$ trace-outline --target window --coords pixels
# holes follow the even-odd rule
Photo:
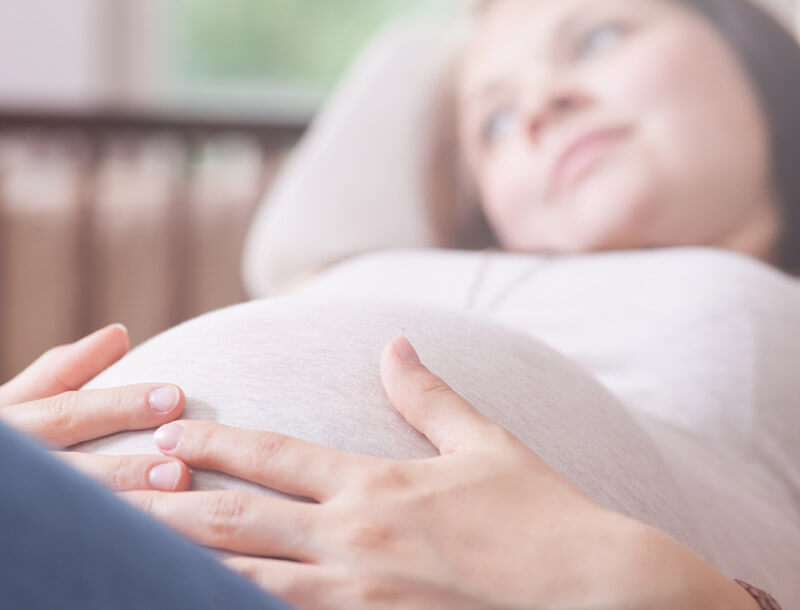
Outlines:
[[[452,11],[465,4],[465,0],[176,0],[169,5],[166,52],[169,56],[167,78],[174,95],[183,100],[194,100],[199,103],[220,102],[227,106],[262,104],[307,109],[315,106],[374,31],[387,21],[399,17]]]

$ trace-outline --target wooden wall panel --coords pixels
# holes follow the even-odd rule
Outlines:
[[[112,321],[127,324],[134,345],[192,316],[245,299],[240,277],[240,262],[245,235],[253,213],[281,159],[303,131],[303,124],[233,122],[210,118],[165,116],[0,114],[0,384],[49,347],[76,339]]]
[[[178,143],[167,140],[144,141],[137,138],[127,138],[113,143],[104,154],[98,177],[94,214],[93,289],[92,318],[93,326],[97,327],[119,321],[128,327],[133,343],[137,343],[169,327],[173,321],[174,260],[171,255],[176,237],[170,230],[170,214],[182,165],[183,153]]]
[[[2,204],[3,300],[0,340],[2,344],[4,376],[20,370],[45,349],[76,339],[76,323],[80,301],[77,272],[79,268],[77,196],[80,177],[80,166],[46,144],[37,146],[23,140],[16,143],[17,154],[13,159],[5,158],[1,195]]]

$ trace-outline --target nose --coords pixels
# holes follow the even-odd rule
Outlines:
[[[526,105],[525,126],[527,134],[534,143],[540,143],[545,132],[554,126],[571,118],[591,105],[591,97],[575,88],[560,87],[532,97]]]

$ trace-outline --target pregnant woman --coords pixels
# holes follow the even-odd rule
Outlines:
[[[151,432],[131,432],[86,443],[81,452],[164,455],[128,459],[130,477],[117,458],[84,454],[66,459],[125,490],[128,499],[193,539],[232,554],[227,563],[302,608],[756,608],[772,601],[730,579],[739,577],[768,590],[787,605],[800,602],[800,472],[798,350],[789,333],[800,327],[800,287],[786,272],[800,267],[800,183],[791,168],[800,150],[800,52],[791,36],[754,6],[735,0],[495,1],[484,4],[456,80],[458,154],[471,179],[458,190],[477,197],[442,201],[463,224],[455,235],[473,239],[478,226],[508,253],[424,252],[380,254],[335,267],[295,297],[251,303],[198,318],[150,341],[93,380],[93,389],[162,379],[177,383],[186,394],[185,419]],[[47,408],[7,407],[8,421],[66,446],[125,428],[142,428],[178,417],[183,397],[166,388],[148,404],[154,408],[171,392],[161,415],[129,416],[137,408],[144,412],[155,386],[141,386],[111,408],[94,410],[96,435],[51,436]],[[197,469],[189,492],[185,464]]]

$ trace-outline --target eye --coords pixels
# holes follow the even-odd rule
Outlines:
[[[516,123],[516,115],[511,108],[501,108],[488,115],[481,125],[481,139],[484,144],[492,144],[508,134],[514,127]]]
[[[576,46],[575,53],[576,57],[583,58],[604,51],[619,43],[626,34],[628,30],[626,26],[620,23],[605,23],[588,31],[588,32],[580,37]]]

